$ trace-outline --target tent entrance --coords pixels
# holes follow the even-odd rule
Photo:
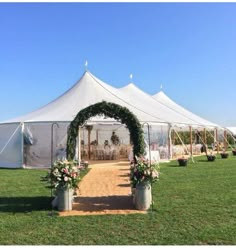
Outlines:
[[[81,160],[127,160],[130,153],[132,149],[130,142],[130,136],[129,131],[124,125],[120,124],[95,124],[93,125],[86,125],[80,129],[80,152]]]

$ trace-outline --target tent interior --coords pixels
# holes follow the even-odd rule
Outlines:
[[[166,160],[174,158],[180,155],[189,155],[200,154],[204,143],[208,145],[206,134],[212,135],[207,137],[212,141],[222,140],[221,135],[222,128],[216,124],[210,122],[190,112],[186,112],[175,106],[171,103],[156,99],[139,89],[133,84],[128,84],[126,87],[118,89],[113,87],[97,78],[89,72],[87,70],[79,81],[70,89],[65,93],[53,101],[39,109],[23,116],[19,117],[0,123],[0,167],[12,168],[27,167],[41,168],[42,167],[50,167],[52,159],[62,159],[66,157],[67,130],[70,123],[81,109],[103,100],[116,103],[127,108],[136,115],[143,127],[146,145],[150,148],[152,160]],[[132,159],[132,146],[130,140],[129,132],[124,124],[110,118],[100,117],[91,117],[83,127],[79,129],[79,136],[77,139],[77,151],[76,158],[84,160],[101,160]],[[180,136],[181,133],[187,133],[191,134],[191,142],[190,140]]]

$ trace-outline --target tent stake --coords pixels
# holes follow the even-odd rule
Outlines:
[[[195,163],[193,158],[193,154],[192,156],[188,149],[179,135],[175,129],[173,127],[173,130],[176,134],[184,147],[188,153],[191,157],[192,162]]]

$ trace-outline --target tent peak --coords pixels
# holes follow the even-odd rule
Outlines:
[[[136,89],[141,90],[132,82],[129,83],[123,87],[119,88],[120,90],[125,89],[130,89],[130,90],[134,89],[138,90]]]
[[[166,106],[185,117],[186,117],[193,121],[202,126],[215,127],[219,127],[218,125],[207,120],[197,115],[186,109],[182,106],[178,104],[169,97],[161,90],[162,91],[157,92],[156,94],[152,95],[152,98]]]
[[[154,96],[166,96],[167,98],[167,95],[163,92],[165,91],[161,90],[160,91],[153,95]]]
[[[125,86],[129,87],[128,86],[132,87],[136,87],[136,85],[132,82],[130,82]]]

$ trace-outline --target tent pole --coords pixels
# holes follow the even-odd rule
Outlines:
[[[214,143],[217,139],[216,138],[216,129],[214,129]]]
[[[24,123],[21,123],[21,136],[22,134],[21,141],[21,158],[22,156],[21,160],[21,164],[22,168],[25,168],[24,155]]]
[[[57,125],[57,128],[59,128],[59,126],[57,122],[53,122],[51,125],[51,170],[52,172],[53,162],[53,146],[54,140],[53,142],[54,136],[53,131],[54,125]],[[53,214],[53,206],[52,201],[53,195],[52,180],[51,178],[51,212],[52,213],[48,214],[52,216]]]
[[[91,150],[90,139],[91,132],[92,131],[88,130],[88,157],[90,161],[91,154]]]
[[[228,131],[224,130],[224,149],[226,152],[228,147],[227,138],[227,132]]]
[[[76,143],[75,152],[74,160],[78,160],[78,146],[79,140],[77,135],[76,139]]]
[[[185,147],[186,151],[189,153],[193,163],[195,163],[193,157],[184,143],[179,135],[175,129],[173,129],[176,134],[184,147]]]
[[[204,128],[204,143],[207,145],[206,130],[206,128]]]
[[[150,142],[150,136],[149,123],[145,122],[144,124],[143,122],[143,125],[146,124],[148,129],[148,139],[149,153],[149,166],[151,166],[151,149],[150,145],[151,147]]]
[[[175,146],[175,132],[173,128],[171,132],[173,131],[172,136],[172,142]]]
[[[205,152],[207,156],[207,149],[208,149],[206,144],[205,143],[203,138],[202,140],[202,138],[198,133],[198,137],[203,145],[205,146]]]
[[[230,136],[230,133],[227,133],[227,130],[225,128],[224,133],[224,146],[225,150],[228,146],[233,150],[233,148],[227,139],[227,135],[229,134]]]
[[[219,149],[218,136],[218,129],[216,127],[215,133],[217,145],[217,154],[219,154]]]
[[[90,143],[91,137],[91,131],[93,127],[92,125],[87,125],[86,128],[88,131],[88,158],[90,161],[91,153],[91,147]]]
[[[169,160],[172,159],[172,147],[171,132],[171,126],[172,125],[168,124],[168,158]]]
[[[230,132],[232,131],[227,130],[227,134],[230,135],[231,139],[232,138],[234,142],[234,146],[235,148],[235,144],[236,140],[232,133]],[[233,149],[233,148],[229,143],[228,141],[228,143],[232,149]]]
[[[85,140],[84,127],[83,128],[83,143],[82,148],[83,150],[82,157],[85,157],[87,155],[83,152],[85,152]]]
[[[217,128],[215,128],[214,133],[214,144],[216,141],[217,147],[216,145],[217,155],[219,152],[219,148],[218,137],[218,133]],[[210,133],[210,132],[209,131],[209,133]]]
[[[192,156],[193,154],[193,150],[192,143],[193,145],[192,138],[192,126],[189,126],[190,138],[190,152]]]
[[[206,155],[207,153],[208,146],[207,142],[206,129],[205,127],[203,131],[204,133],[204,141],[206,149]]]
[[[54,141],[52,140],[54,140],[53,136],[54,138],[54,134],[53,131],[54,133],[53,127],[54,129],[54,125],[57,125],[57,128],[59,128],[59,126],[57,122],[53,122],[51,126],[51,168],[53,164],[53,147]]]
[[[206,149],[206,155],[208,152],[207,153],[208,148],[207,141],[206,132],[206,128],[204,128],[204,141]]]
[[[207,130],[207,132],[211,135],[214,140],[215,143],[216,141],[217,147],[217,153],[219,153],[219,150],[221,147],[218,141],[217,142],[217,137],[215,134],[214,136],[210,133],[211,132]],[[215,132],[215,131],[214,130],[214,132]]]
[[[97,146],[98,144],[98,129],[96,129],[96,136]]]
[[[81,130],[79,126],[78,128],[78,164],[80,167],[81,159]]]

